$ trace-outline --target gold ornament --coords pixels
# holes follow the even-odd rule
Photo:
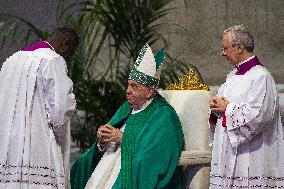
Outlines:
[[[171,84],[165,89],[168,90],[204,90],[209,91],[209,89],[208,85],[201,83],[200,79],[196,73],[195,70],[191,69],[190,69],[187,74],[180,78],[178,83]]]

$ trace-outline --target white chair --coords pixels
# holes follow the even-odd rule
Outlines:
[[[183,169],[185,189],[208,189],[209,185],[209,179],[211,156],[211,148],[209,145],[208,136],[209,138],[210,132],[208,126],[208,116],[209,100],[213,93],[209,91],[197,90],[166,90],[158,92],[173,106],[179,117],[181,122],[184,134],[185,140],[185,148],[181,155],[179,164]]]

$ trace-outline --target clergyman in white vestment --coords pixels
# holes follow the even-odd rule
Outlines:
[[[284,188],[284,151],[282,127],[279,110],[278,96],[275,83],[273,77],[253,53],[254,45],[254,39],[248,28],[243,25],[236,25],[225,30],[222,37],[222,55],[227,58],[228,62],[237,67],[227,75],[226,82],[222,85],[218,91],[218,95],[211,98],[210,103],[211,113],[210,120],[210,125],[215,128],[210,178],[210,189],[225,189],[232,188],[236,189],[243,188],[263,189],[276,188]]]
[[[64,173],[61,150],[56,140],[61,141],[64,137],[64,129],[63,125],[70,119],[74,112],[76,104],[75,97],[72,91],[73,83],[67,75],[66,64],[64,59],[68,59],[74,52],[78,44],[78,37],[75,31],[70,28],[57,28],[46,41],[40,41],[15,53],[6,60],[1,68],[0,77],[0,150],[0,189],[65,189]]]

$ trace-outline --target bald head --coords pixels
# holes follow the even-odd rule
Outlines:
[[[79,38],[76,32],[72,28],[66,27],[59,27],[54,30],[48,38],[47,40],[52,46],[56,52],[57,53],[63,57],[66,61],[72,56],[79,43]]]

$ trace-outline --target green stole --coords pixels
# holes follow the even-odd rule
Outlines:
[[[134,182],[132,177],[133,175],[133,157],[135,153],[136,140],[141,132],[145,123],[146,123],[148,118],[152,116],[155,110],[160,106],[170,106],[164,98],[159,95],[157,95],[149,105],[142,111],[135,114],[130,114],[131,110],[130,106],[127,102],[118,110],[116,115],[111,119],[109,123],[115,127],[122,124],[122,121],[126,121],[126,125],[123,136],[121,148],[121,169],[117,180],[115,186],[120,185],[124,189],[131,189]]]

